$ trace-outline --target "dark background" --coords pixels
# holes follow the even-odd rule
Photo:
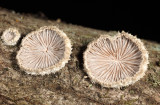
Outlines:
[[[20,13],[26,13],[39,14],[43,13],[47,18],[52,19],[56,19],[60,18],[63,22],[70,23],[80,25],[97,29],[105,30],[107,31],[112,30],[121,31],[123,30],[137,36],[137,37],[149,40],[160,42],[159,35],[159,15],[160,13],[158,3],[154,2],[148,2],[144,1],[140,2],[132,2],[129,0],[129,2],[98,2],[91,2],[85,3],[87,2],[75,3],[76,2],[68,3],[63,1],[57,2],[53,2],[54,0],[47,1],[47,0],[40,1],[40,0],[36,2],[30,1],[25,0],[27,1],[22,0],[18,2],[14,0],[0,0],[0,6],[4,8],[10,9]]]

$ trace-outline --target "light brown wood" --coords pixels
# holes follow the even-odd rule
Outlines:
[[[83,53],[86,48],[88,43],[94,39],[99,37],[99,35],[104,34],[114,35],[118,32],[112,31],[103,31],[84,27],[65,23],[58,21],[44,19],[38,16],[32,15],[15,13],[15,12],[0,8],[0,37],[5,29],[12,27],[17,27],[21,34],[21,40],[29,33],[38,29],[42,26],[46,26],[53,25],[58,27],[66,33],[71,40],[73,48],[71,59],[67,65],[61,70],[55,74],[51,74],[43,76],[34,76],[27,74],[21,70],[17,64],[16,58],[16,52],[19,50],[21,41],[19,41],[17,46],[5,46],[1,39],[0,44],[0,105],[4,104],[33,105],[85,105],[94,104],[92,105],[111,104],[123,105],[130,104],[134,104],[145,105],[147,104],[156,105],[160,104],[160,44],[150,41],[142,40],[150,54],[149,57],[150,64],[145,76],[134,84],[120,89],[102,88],[100,85],[92,83],[85,72],[83,65]]]

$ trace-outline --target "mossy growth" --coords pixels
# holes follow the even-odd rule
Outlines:
[[[131,94],[135,94],[135,91],[133,90],[129,90],[130,95]]]
[[[115,103],[115,105],[134,105],[135,103],[138,99],[126,100],[125,100],[122,98],[121,100]]]
[[[149,65],[148,64],[148,69],[153,69],[154,67],[154,65],[151,61]]]
[[[154,75],[150,73],[149,75],[148,73],[148,76],[147,81],[152,85],[150,86],[156,87],[160,86],[160,70],[158,73],[154,74]]]
[[[10,70],[8,68],[3,68],[2,70],[6,71]]]

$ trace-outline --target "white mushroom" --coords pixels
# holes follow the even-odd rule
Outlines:
[[[16,28],[8,28],[10,29],[6,29],[3,33],[1,37],[1,38],[3,41],[5,45],[12,45],[12,46],[16,45],[20,37],[20,34]]]
[[[93,82],[96,82],[100,84],[104,87],[120,87],[129,85],[134,83],[144,76],[146,69],[147,71],[148,57],[148,53],[145,48],[142,42],[134,36],[130,34],[123,32],[113,37],[109,36],[102,36],[98,39],[94,41],[89,44],[87,49],[84,54],[84,65],[86,69],[86,71]]]
[[[16,57],[18,61],[19,66],[24,69],[27,73],[35,75],[38,74],[44,75],[45,74],[54,73],[58,71],[63,67],[65,66],[65,63],[67,63],[70,57],[71,51],[71,44],[69,39],[64,32],[53,26],[44,26],[38,30],[27,35],[22,41],[22,46],[18,52],[17,57]]]

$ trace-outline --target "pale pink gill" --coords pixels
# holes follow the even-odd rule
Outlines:
[[[57,63],[64,57],[65,45],[63,38],[60,37],[55,31],[47,29],[44,30],[35,34],[33,34],[26,39],[23,43],[23,47],[21,53],[19,57],[21,59],[21,63],[25,68],[38,69],[46,68],[56,64]]]
[[[127,37],[121,36],[123,37],[119,37],[115,39],[117,40],[111,41],[107,38],[100,38],[97,43],[92,43],[90,48],[88,52],[86,57],[89,70],[92,76],[96,77],[99,80],[105,82],[115,82],[134,76],[139,69],[140,64],[142,60],[141,56],[141,52],[138,48],[136,44],[131,41],[132,40],[125,38]]]

